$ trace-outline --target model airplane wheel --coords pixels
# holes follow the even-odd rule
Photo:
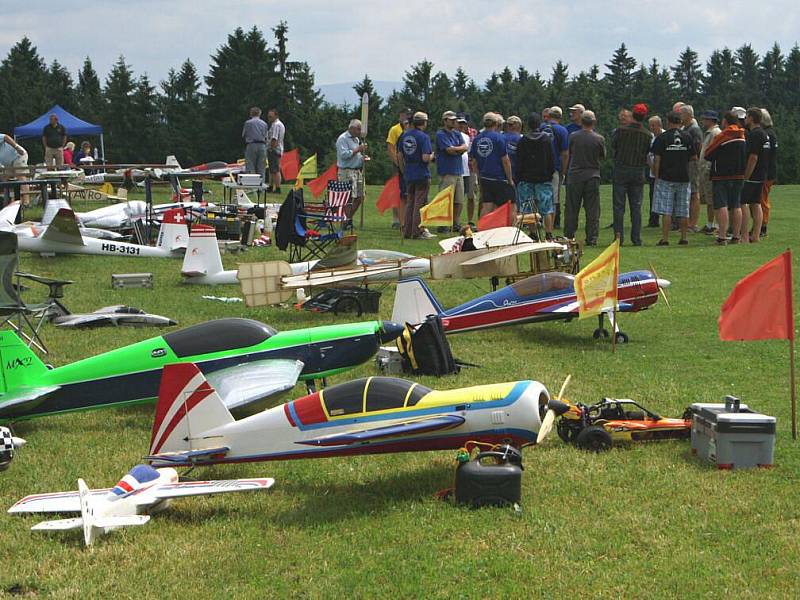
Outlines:
[[[350,296],[345,296],[337,301],[334,307],[334,314],[347,313],[357,313],[357,316],[361,316],[363,311],[361,305],[361,304],[357,298]]]
[[[605,329],[598,328],[594,330],[593,334],[593,338],[596,339],[600,339],[601,337],[605,337],[605,338],[609,337],[609,332]]]
[[[596,452],[601,452],[609,450],[612,444],[612,440],[610,435],[602,426],[591,426],[580,431],[576,438],[575,444],[581,449]]]
[[[618,332],[614,335],[616,335],[616,342],[622,344],[628,343],[629,340],[628,335],[622,332]]]

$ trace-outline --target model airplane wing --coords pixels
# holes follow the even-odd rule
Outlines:
[[[291,289],[332,285],[338,283],[360,281],[367,281],[372,277],[402,271],[402,267],[396,263],[388,265],[364,265],[358,268],[344,269],[338,269],[327,271],[312,271],[307,274],[282,277],[282,288]]]
[[[41,239],[52,242],[65,243],[84,246],[85,243],[80,232],[77,219],[73,211],[67,208],[63,208],[58,211],[50,224],[41,236]]]
[[[234,492],[265,490],[274,485],[274,478],[255,478],[253,479],[240,479],[209,481],[190,481],[167,484],[159,487],[153,494],[157,499],[164,499]]]
[[[552,305],[540,310],[543,313],[577,313],[579,310],[579,303],[575,300],[571,300],[563,303]],[[633,305],[626,302],[621,302],[617,304],[616,310],[619,312],[629,312],[633,310]],[[613,312],[611,308],[600,311],[606,313]]]
[[[15,416],[20,410],[27,410],[34,407],[42,401],[51,393],[59,389],[60,386],[36,387],[23,387],[17,388],[9,392],[0,394],[0,419],[11,418]]]
[[[351,431],[298,442],[301,444],[317,446],[326,446],[366,444],[380,440],[455,428],[464,423],[465,419],[457,415],[439,415],[376,428]]]
[[[76,518],[72,518],[46,521],[39,523],[31,527],[31,530],[42,531],[60,531],[78,529],[83,529],[83,520],[80,516]]]
[[[529,242],[524,243],[519,243],[492,251],[477,257],[468,260],[461,263],[461,266],[474,266],[517,255],[563,249],[561,244],[550,242]]]
[[[81,508],[79,493],[76,489],[76,491],[35,494],[24,497],[8,509],[7,513],[57,513],[80,512]],[[111,490],[107,488],[105,489],[97,489],[89,491],[90,497],[99,497],[104,496]]]
[[[525,233],[516,227],[508,226],[510,227],[499,227],[477,232],[473,236],[473,241],[476,248],[494,247],[505,246],[515,244],[529,243],[534,241]],[[439,241],[439,244],[444,252],[452,251],[455,244],[461,237],[458,236]]]
[[[294,387],[304,367],[304,362],[293,360],[262,360],[239,365],[219,370],[207,375],[208,382],[216,390],[225,406],[233,413],[257,403],[261,403],[271,400]]]

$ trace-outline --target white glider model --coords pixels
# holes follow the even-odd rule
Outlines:
[[[78,491],[37,494],[26,496],[13,505],[7,512],[14,514],[33,513],[59,513],[80,512],[81,517],[46,521],[34,525],[31,529],[37,531],[57,531],[83,529],[85,545],[91,545],[98,537],[116,529],[144,524],[149,521],[150,515],[165,509],[173,498],[234,492],[267,490],[275,483],[273,478],[236,479],[212,481],[190,481],[180,482],[175,468],[156,469],[147,465],[136,465],[113,488],[90,490],[83,479],[78,479]]]

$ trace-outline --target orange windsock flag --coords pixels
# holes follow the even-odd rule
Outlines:
[[[793,293],[792,280],[791,252],[788,250],[740,280],[722,306],[718,322],[719,338],[724,341],[776,339],[794,339]]]
[[[396,174],[386,181],[383,189],[377,201],[376,206],[380,214],[383,215],[386,210],[392,208],[397,208],[401,206],[401,199],[399,174]]]
[[[292,180],[296,179],[300,168],[299,151],[298,149],[294,149],[283,154],[280,160],[280,170],[284,179],[288,180]]]
[[[323,173],[318,177],[308,182],[307,185],[314,197],[317,197],[325,191],[329,180],[336,180],[338,176],[338,172],[337,165],[334,163]]]
[[[512,202],[507,202],[503,205],[480,218],[478,222],[478,229],[482,231],[493,228],[500,227],[505,227],[511,225],[511,216]]]

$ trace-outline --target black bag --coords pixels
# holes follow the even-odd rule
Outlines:
[[[405,330],[397,340],[397,345],[403,360],[403,370],[419,375],[432,375],[439,376],[460,372],[460,366],[454,358],[438,315],[429,315],[423,323],[417,326],[406,324]]]

